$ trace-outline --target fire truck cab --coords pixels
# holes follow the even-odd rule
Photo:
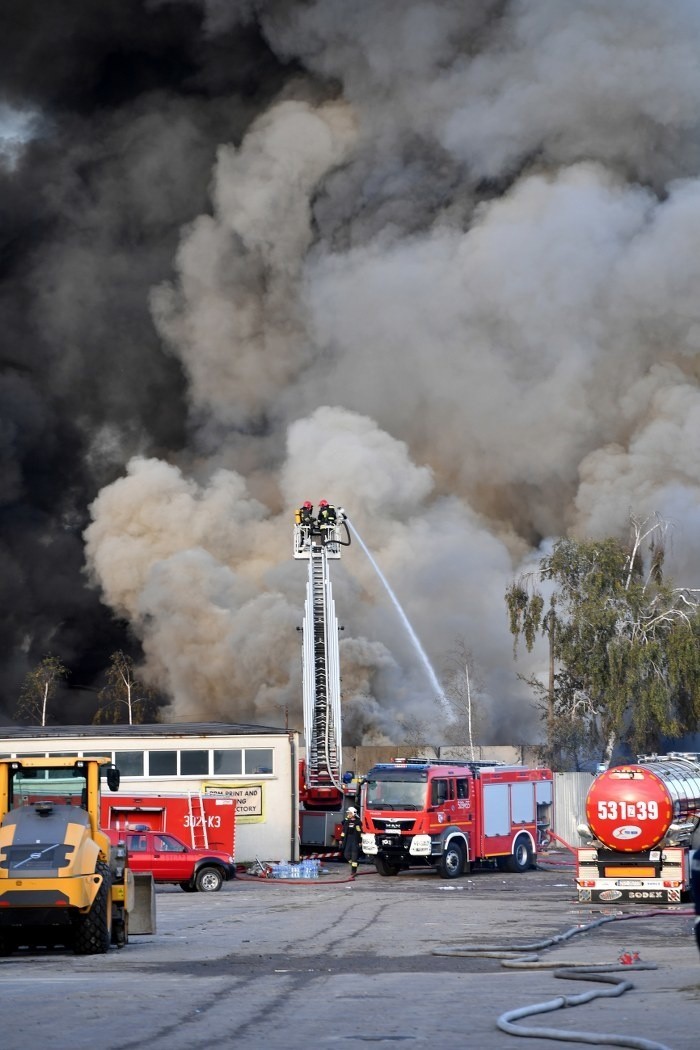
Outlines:
[[[434,866],[442,878],[452,879],[469,872],[472,864],[484,860],[494,860],[503,871],[523,872],[534,865],[538,848],[547,840],[553,800],[553,778],[551,770],[478,762],[405,760],[374,766],[364,779],[361,790],[362,848],[365,855],[373,859],[378,873],[383,876],[393,876],[412,866]]]

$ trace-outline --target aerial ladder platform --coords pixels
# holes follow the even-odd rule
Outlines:
[[[305,747],[305,757],[301,772],[300,799],[306,810],[341,810],[345,794],[342,779],[342,736],[340,702],[339,631],[329,571],[329,561],[340,559],[342,547],[349,545],[350,539],[344,513],[339,509],[334,525],[319,525],[315,520],[310,524],[296,523],[294,527],[294,558],[309,562],[302,632],[303,708]]]

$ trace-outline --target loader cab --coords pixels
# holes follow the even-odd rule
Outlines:
[[[0,818],[5,812],[25,806],[67,805],[85,810],[93,817],[97,826],[101,774],[103,771],[109,790],[118,790],[120,777],[119,770],[106,758],[88,758],[35,757],[31,756],[4,761],[3,784],[0,793]]]

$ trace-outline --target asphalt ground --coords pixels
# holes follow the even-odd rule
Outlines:
[[[187,894],[172,886],[157,891],[157,933],[132,938],[127,946],[103,956],[78,957],[62,949],[21,950],[0,961],[0,992],[2,1045],[49,1046],[56,1050],[149,1048],[153,1050],[210,1050],[213,1046],[289,1050],[375,1046],[500,1048],[576,1046],[582,1039],[601,1047],[658,1045],[677,1050],[700,1049],[700,958],[692,932],[692,909],[688,904],[650,911],[641,906],[579,905],[575,899],[572,873],[561,857],[542,858],[549,868],[518,875],[485,870],[447,882],[427,870],[406,871],[395,878],[381,878],[363,864],[357,879],[349,882],[344,864],[331,864],[319,880],[282,882],[241,877],[214,894]],[[514,1021],[519,1029],[540,1029],[535,1039],[506,1033],[496,1023],[510,1011],[603,991],[613,986],[554,977],[555,969],[572,963],[619,968],[613,977],[627,979],[633,987],[614,998],[600,998]],[[452,954],[474,947],[524,945],[565,938],[535,952],[515,952],[539,958],[516,970],[499,957]],[[623,953],[637,954],[647,970],[619,964]],[[550,1039],[541,1029],[564,1031],[570,1037]]]

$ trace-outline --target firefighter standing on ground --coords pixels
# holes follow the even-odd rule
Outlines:
[[[693,900],[695,913],[694,926],[694,932],[698,948],[700,951],[700,825],[698,825],[693,833],[691,841],[690,866],[690,880],[691,896]]]
[[[348,807],[342,826],[340,840],[343,850],[343,856],[349,862],[351,871],[351,879],[356,877],[360,852],[361,832],[361,822],[355,807]]]

